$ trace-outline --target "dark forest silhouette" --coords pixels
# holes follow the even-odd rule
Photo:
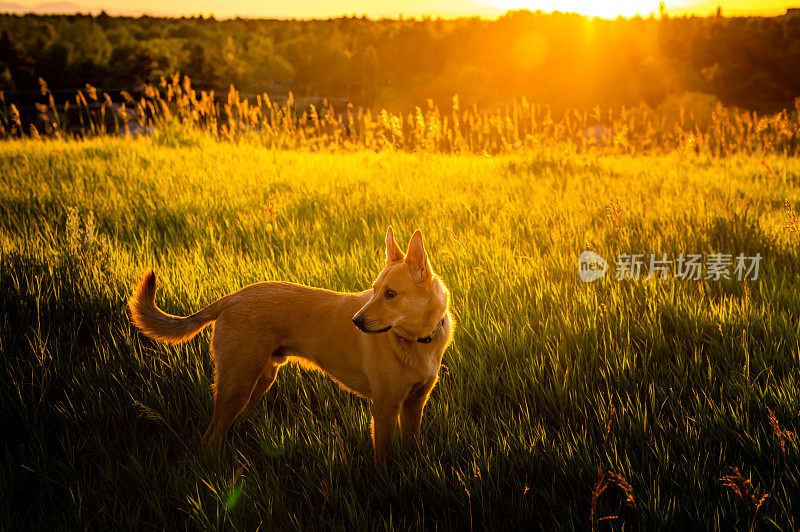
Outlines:
[[[267,92],[275,95],[318,96],[351,101],[358,105],[400,109],[425,102],[428,97],[440,103],[458,94],[464,104],[492,105],[520,95],[559,108],[566,107],[660,105],[672,95],[697,92],[713,96],[724,104],[766,112],[792,107],[800,91],[800,16],[736,18],[668,18],[601,20],[570,14],[547,14],[517,11],[493,21],[477,19],[375,20],[352,18],[314,21],[182,18],[135,18],[81,15],[55,16],[0,16],[0,88],[11,101],[39,91],[38,77],[46,80],[57,98],[70,96],[87,83],[107,91],[132,90],[178,71],[191,77],[196,88],[223,90],[232,83],[245,94]]]

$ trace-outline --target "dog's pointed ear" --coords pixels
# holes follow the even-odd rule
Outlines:
[[[401,261],[406,257],[396,243],[393,234],[393,230],[390,225],[387,230],[385,242],[386,244],[386,258],[387,262]]]
[[[405,258],[405,262],[409,267],[412,277],[416,281],[422,281],[428,279],[432,274],[432,269],[426,252],[424,248],[424,244],[421,231],[418,228],[414,233],[409,243],[408,250]]]

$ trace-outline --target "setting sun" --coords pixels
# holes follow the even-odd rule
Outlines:
[[[658,14],[660,1],[656,0],[615,0],[608,2],[598,2],[589,0],[486,0],[487,5],[500,11],[524,9],[534,11],[552,12],[554,11],[579,13],[587,16],[611,19],[621,16],[627,18],[637,16],[645,17]],[[761,1],[739,0],[726,1],[704,0],[666,0],[663,5],[667,13],[674,16],[688,15],[705,16],[715,13],[718,8],[722,9],[723,14],[730,16],[770,16],[782,14],[794,4],[780,1]]]

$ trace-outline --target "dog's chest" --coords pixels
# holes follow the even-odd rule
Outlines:
[[[433,349],[425,350],[417,354],[414,366],[420,376],[425,380],[437,377],[441,362],[439,354]]]
[[[441,361],[441,353],[438,349],[425,346],[424,347],[411,344],[411,346],[405,345],[395,352],[398,359],[402,362],[406,369],[411,371],[415,376],[424,380],[436,377],[438,373]]]

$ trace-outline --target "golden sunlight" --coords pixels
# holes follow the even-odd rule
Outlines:
[[[593,0],[490,0],[492,6],[502,10],[519,9],[527,9],[532,11],[541,10],[547,12],[555,11],[568,12],[573,12],[589,16],[595,16],[612,19],[619,16],[630,17],[637,15],[648,16],[658,12],[658,1],[648,0],[611,0],[604,2]]]
[[[523,34],[516,38],[511,50],[511,59],[517,68],[524,71],[529,71],[534,69],[543,63],[547,55],[548,49],[548,43],[546,38],[539,32],[532,31]]]

